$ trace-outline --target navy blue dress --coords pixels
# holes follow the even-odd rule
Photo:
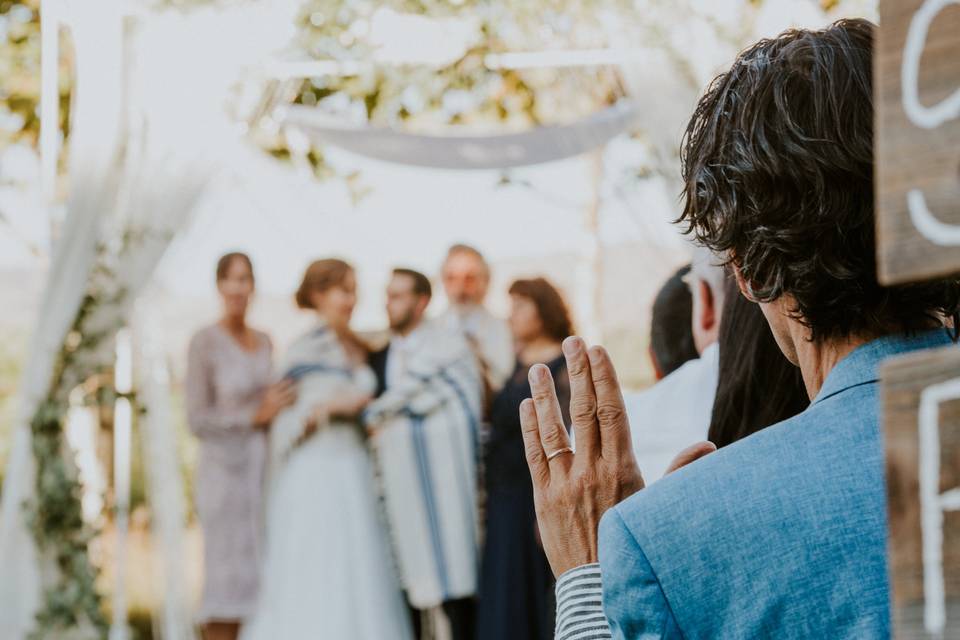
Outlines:
[[[537,534],[532,484],[525,458],[519,414],[519,403],[532,396],[526,372],[529,367],[518,361],[512,376],[493,400],[491,408],[491,433],[484,451],[486,500],[485,523],[485,541],[482,555],[478,612],[478,640],[551,640],[554,634],[554,579]],[[568,427],[569,382],[563,355],[546,364],[553,374],[565,422]]]

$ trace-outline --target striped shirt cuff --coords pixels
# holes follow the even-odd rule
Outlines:
[[[606,640],[612,637],[609,625],[603,612],[601,570],[599,564],[594,563],[573,568],[562,574],[557,580],[556,589],[557,608],[555,640]]]

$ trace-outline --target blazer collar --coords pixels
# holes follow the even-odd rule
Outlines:
[[[914,351],[939,347],[951,344],[951,340],[947,330],[942,328],[915,333],[911,335],[899,334],[885,336],[859,346],[839,362],[828,375],[812,404],[819,402],[852,387],[879,381],[879,368],[883,360],[892,356]]]

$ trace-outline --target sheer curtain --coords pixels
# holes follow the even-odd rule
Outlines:
[[[78,18],[73,26],[77,80],[72,107],[72,132],[69,156],[73,187],[68,201],[66,217],[59,231],[59,240],[54,248],[45,290],[19,392],[18,410],[0,510],[0,637],[14,639],[24,637],[32,628],[42,592],[41,566],[50,571],[49,561],[41,561],[26,522],[23,503],[33,498],[35,469],[30,440],[30,419],[48,389],[58,353],[83,299],[89,274],[94,263],[101,215],[111,208],[116,195],[116,183],[112,178],[119,165],[122,80],[118,65],[121,58],[122,26],[119,18],[98,20],[91,12]]]
[[[185,58],[170,60],[169,48],[157,48],[148,30],[123,16],[123,4],[95,0],[78,9],[69,19],[76,52],[76,82],[72,108],[69,165],[71,190],[65,218],[53,256],[34,336],[19,391],[19,407],[0,511],[0,638],[23,639],[33,628],[44,585],[56,577],[52,563],[38,553],[21,505],[35,498],[35,468],[30,440],[29,421],[48,389],[58,354],[86,293],[97,261],[114,275],[113,287],[129,293],[117,304],[100,303],[84,326],[113,329],[125,325],[137,293],[145,286],[174,235],[187,221],[213,171],[214,163],[205,145],[209,142],[199,118],[184,118],[193,98],[191,82],[203,68],[194,69]],[[153,417],[145,420],[147,472],[155,489],[162,478],[170,492],[181,486],[179,473],[169,473],[172,441],[157,435],[169,426],[169,408],[161,378],[145,376],[146,396],[155,404]],[[177,553],[176,521],[182,526],[182,508],[161,493],[155,505],[160,556]],[[192,635],[186,610],[177,609],[176,596],[162,603],[183,621],[162,624],[170,639]],[[94,359],[110,358],[108,352],[94,355]],[[162,619],[172,619],[166,610]]]

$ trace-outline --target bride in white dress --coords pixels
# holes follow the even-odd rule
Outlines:
[[[372,464],[355,418],[375,390],[375,377],[364,363],[365,352],[348,328],[355,300],[355,280],[352,268],[340,260],[321,260],[311,264],[297,293],[297,305],[317,311],[321,323],[290,346],[281,371],[298,384],[297,402],[275,419],[270,433],[271,467],[268,494],[265,562],[258,607],[243,629],[242,640],[274,640],[318,638],[368,640],[410,640],[411,627],[388,546],[387,535],[378,512]]]

